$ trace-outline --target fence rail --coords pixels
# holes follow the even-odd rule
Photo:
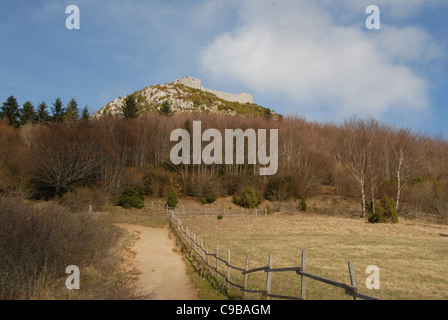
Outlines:
[[[227,260],[219,256],[219,248],[217,245],[214,253],[209,253],[207,243],[204,244],[203,240],[195,234],[186,226],[185,229],[181,220],[171,210],[170,215],[170,222],[171,228],[182,248],[184,253],[188,254],[199,263],[203,265],[217,281],[220,277],[224,279],[228,289],[230,285],[240,290],[243,294],[243,299],[247,293],[255,293],[262,294],[265,299],[274,298],[292,300],[306,300],[306,278],[310,279],[343,289],[345,294],[351,296],[355,299],[374,300],[380,300],[377,298],[358,293],[358,288],[354,266],[354,262],[348,262],[349,273],[351,281],[351,285],[344,283],[329,279],[306,272],[306,251],[302,250],[301,266],[286,267],[280,268],[273,268],[273,256],[269,256],[267,265],[255,268],[249,269],[249,255],[246,256],[246,264],[244,268],[235,266],[231,264],[231,251],[227,251]],[[300,296],[291,296],[271,293],[272,272],[294,272],[300,276]],[[266,273],[266,285],[264,289],[247,289],[248,275],[257,272],[262,272]],[[239,271],[244,277],[244,284],[242,285],[232,281],[231,270]],[[225,264],[227,270],[219,270],[219,261]],[[214,266],[209,258],[215,259]]]
[[[186,209],[183,207],[179,207],[175,209],[166,205],[152,201],[151,204],[151,209],[162,209],[170,212],[174,212],[176,216],[181,217],[204,216],[218,216],[220,215],[224,217],[231,216],[237,216],[256,215],[254,216],[263,215],[267,215],[267,209],[256,209],[258,208],[250,209],[243,209],[243,208],[236,210],[227,209],[203,208],[192,208]]]

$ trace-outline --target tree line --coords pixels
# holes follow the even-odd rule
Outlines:
[[[10,96],[2,105],[0,112],[0,120],[5,119],[9,122],[7,123],[15,128],[28,124],[59,122],[63,120],[75,120],[82,119],[87,120],[90,116],[87,105],[81,111],[75,98],[71,99],[65,108],[61,99],[57,97],[49,110],[48,106],[45,101],[40,102],[35,108],[31,101],[26,101],[21,107],[14,96]]]
[[[290,116],[276,119],[198,113],[165,115],[149,113],[129,118],[106,116],[86,121],[70,121],[71,107],[67,106],[61,117],[59,99],[53,104],[52,120],[28,122],[33,125],[24,126],[19,117],[25,111],[17,112],[13,122],[7,113],[9,104],[4,104],[2,110],[3,120],[0,125],[0,192],[31,198],[45,198],[71,199],[72,203],[82,203],[75,197],[111,199],[118,198],[125,188],[131,188],[155,197],[167,197],[173,188],[180,195],[192,196],[210,203],[219,197],[234,196],[238,199],[249,186],[263,198],[273,201],[279,210],[285,200],[302,199],[321,193],[324,187],[330,188],[336,194],[359,201],[359,214],[366,217],[377,209],[384,197],[392,198],[400,213],[412,210],[444,214],[448,212],[448,148],[445,139],[416,133],[408,129],[385,125],[373,119],[350,118],[340,124],[309,122],[299,117]],[[202,121],[202,131],[212,127],[222,132],[226,129],[278,129],[278,153],[279,167],[276,175],[270,176],[259,176],[259,164],[194,165],[190,164],[173,165],[170,161],[170,152],[175,142],[170,142],[170,134],[174,129],[183,128],[191,132],[194,120]]]

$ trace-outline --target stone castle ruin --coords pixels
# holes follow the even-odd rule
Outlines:
[[[232,94],[205,88],[201,85],[201,79],[188,76],[180,79],[176,79],[171,83],[176,84],[182,84],[189,87],[214,94],[218,97],[225,100],[233,102],[237,102],[242,104],[249,103],[254,103],[254,99],[252,95],[247,93]]]

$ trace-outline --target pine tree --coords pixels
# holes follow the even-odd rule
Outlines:
[[[53,104],[52,113],[52,120],[56,122],[58,122],[62,121],[65,113],[65,108],[64,110],[62,102],[60,98],[57,98]]]
[[[167,199],[167,203],[166,203],[169,208],[175,208],[178,203],[178,194],[175,188],[171,188]]]
[[[124,100],[124,104],[122,108],[122,114],[125,119],[129,119],[136,118],[138,115],[138,110],[136,100],[133,94],[127,96]]]
[[[36,114],[37,112],[37,122],[40,123],[48,123],[50,120],[50,116],[47,110],[48,107],[44,101],[42,101],[39,105],[38,103]]]
[[[131,187],[125,187],[122,193],[118,198],[118,204],[119,206],[123,206],[124,208],[129,209],[133,207],[140,209],[144,207],[144,193],[138,191]]]
[[[0,111],[0,117],[1,119],[6,118],[8,119],[10,125],[16,128],[20,125],[19,119],[20,115],[18,102],[14,96],[10,96],[7,100],[8,101],[4,102]]]
[[[90,114],[88,110],[88,106],[87,105],[83,108],[81,118],[83,120],[89,120],[90,116]]]
[[[20,124],[23,125],[24,125],[28,123],[32,123],[30,124],[36,123],[37,117],[33,104],[29,101],[27,101],[23,106],[23,107],[20,111]]]
[[[78,120],[79,116],[79,112],[78,105],[75,99],[76,98],[72,98],[68,104],[65,112],[64,119],[71,120]]]
[[[162,106],[160,108],[160,114],[165,115],[171,115],[172,113],[171,107],[169,102],[168,101],[164,101],[162,104]]]

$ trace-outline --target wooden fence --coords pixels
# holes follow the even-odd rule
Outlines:
[[[292,300],[306,300],[306,278],[312,279],[339,288],[344,289],[344,293],[356,299],[373,300],[378,300],[380,299],[359,293],[354,266],[354,262],[348,262],[348,266],[351,284],[347,284],[329,279],[306,272],[306,251],[302,251],[301,262],[300,266],[277,268],[273,268],[273,256],[269,256],[267,265],[255,268],[249,269],[249,255],[246,256],[246,263],[245,267],[238,267],[231,264],[231,251],[227,251],[227,260],[219,256],[219,249],[217,245],[214,253],[209,253],[207,245],[202,239],[190,231],[188,227],[184,228],[182,221],[171,211],[170,214],[170,222],[171,228],[182,248],[184,253],[188,254],[197,262],[203,265],[216,280],[222,278],[226,284],[226,290],[231,286],[240,290],[244,299],[247,293],[256,293],[260,294],[266,299],[274,298]],[[300,295],[296,296],[289,296],[273,293],[271,292],[272,272],[293,272],[300,276]],[[262,272],[266,273],[266,286],[262,289],[248,289],[247,284],[249,275],[256,272]],[[240,285],[233,281],[231,271],[234,270],[238,271],[244,278],[244,284]],[[224,271],[219,268],[219,262],[224,263],[226,267]]]
[[[261,215],[267,215],[267,209],[256,209],[258,208],[250,209],[246,209],[242,208],[237,210],[226,209],[204,208],[190,208],[186,209],[182,206],[175,209],[167,206],[160,203],[156,203],[152,200],[150,208],[153,209],[162,209],[171,212],[175,212],[175,215],[179,217],[206,216],[220,216],[224,217],[231,216],[243,216],[252,215],[256,216]]]

